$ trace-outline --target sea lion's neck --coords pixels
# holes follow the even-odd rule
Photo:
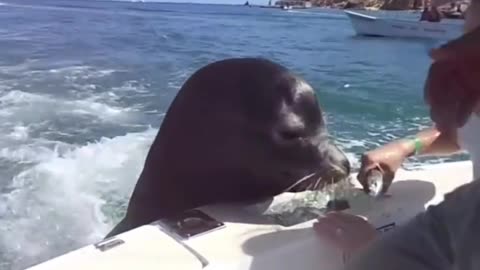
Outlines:
[[[163,168],[153,169],[147,165],[140,175],[130,200],[128,208],[127,214],[133,215],[140,212],[142,217],[154,217],[154,220],[149,220],[144,222],[152,222],[160,218],[170,216],[193,207],[194,206],[187,191],[183,189],[181,183],[183,182],[173,176],[171,170],[159,170]],[[138,220],[138,217],[133,218]]]

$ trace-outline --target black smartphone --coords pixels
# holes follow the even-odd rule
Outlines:
[[[162,219],[160,221],[167,226],[173,232],[184,239],[188,239],[195,236],[199,236],[218,229],[225,227],[225,224],[222,222],[217,220],[198,209],[191,209],[193,210],[188,210],[180,214],[173,217]]]

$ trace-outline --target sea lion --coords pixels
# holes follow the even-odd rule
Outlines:
[[[314,91],[310,85],[281,65],[262,58],[234,58],[211,63],[197,70],[184,84],[170,106],[146,159],[145,164],[131,197],[125,218],[109,233],[108,237],[189,209],[216,203],[229,203],[253,201],[277,195],[287,190],[294,192],[320,187],[327,183],[337,182],[350,173],[350,164],[345,155],[329,140],[324,119]]]

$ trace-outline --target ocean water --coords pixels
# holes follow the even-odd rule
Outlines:
[[[330,132],[355,165],[361,152],[415,132],[431,123],[422,99],[422,88],[429,62],[426,51],[432,46],[431,42],[355,37],[349,22],[342,12],[328,10],[286,11],[235,6],[224,6],[78,0],[60,1],[20,1],[0,0],[0,77],[0,269],[20,269],[101,239],[124,212],[126,204],[143,164],[148,149],[176,92],[189,75],[207,63],[229,57],[262,56],[285,65],[306,79],[316,90],[326,115]],[[440,161],[438,159],[410,160],[409,165]]]

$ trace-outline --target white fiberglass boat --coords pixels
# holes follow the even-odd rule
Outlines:
[[[436,22],[416,21],[403,19],[389,18],[383,18],[371,16],[365,14],[349,11],[345,11],[350,20],[353,27],[357,35],[372,36],[394,37],[403,38],[416,38],[440,40],[449,40],[457,38],[462,35],[463,25],[461,21],[451,20],[443,20],[440,22]]]
[[[127,232],[110,239],[79,249],[30,268],[31,270],[62,269],[80,269],[84,270],[103,269],[181,270],[212,269],[289,270],[294,269],[311,270],[334,269],[343,263],[342,255],[315,236],[312,227],[313,220],[287,227],[266,222],[253,214],[248,208],[211,207],[189,212],[191,216],[186,216],[172,223],[156,222]],[[376,199],[372,198],[367,204],[352,205],[348,212],[365,216],[376,226],[386,231],[400,225],[425,209],[426,206],[440,202],[444,196],[458,186],[469,182],[472,178],[472,166],[470,162],[455,162],[444,164],[426,166],[414,171],[399,170],[390,190],[391,197]],[[205,213],[213,219],[205,219]]]

